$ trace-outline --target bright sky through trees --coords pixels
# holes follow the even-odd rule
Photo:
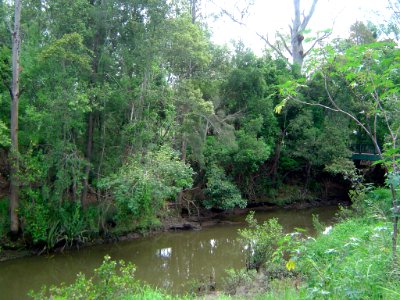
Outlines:
[[[228,43],[233,39],[237,40],[240,39],[248,46],[258,53],[261,53],[265,43],[255,34],[257,33],[269,36],[270,40],[274,39],[275,32],[278,30],[284,33],[288,33],[288,26],[293,15],[293,0],[254,0],[254,5],[250,8],[247,16],[242,21],[247,24],[247,28],[236,24],[226,17],[220,18],[215,21],[210,20],[209,24],[213,32],[213,40],[217,43]],[[338,36],[347,36],[350,25],[357,21],[370,21],[374,23],[381,23],[388,18],[390,14],[387,8],[388,4],[388,0],[319,0],[314,15],[311,20],[309,28],[314,32],[330,28],[333,28],[333,37]],[[239,9],[235,9],[235,5],[241,1],[223,0],[217,0],[212,4],[208,4],[207,10],[210,11],[218,10],[217,5],[226,9],[239,15]],[[312,0],[303,0],[301,4],[307,12]]]

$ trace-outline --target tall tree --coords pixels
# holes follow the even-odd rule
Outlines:
[[[10,159],[11,163],[10,174],[11,183],[10,188],[10,229],[12,234],[17,234],[19,230],[18,208],[19,206],[19,177],[18,179],[19,166],[18,131],[18,110],[20,91],[19,87],[20,73],[20,55],[21,39],[20,30],[21,8],[21,0],[15,0],[14,29],[12,33],[12,73],[11,96],[12,100],[11,107],[11,140]]]
[[[376,42],[376,33],[374,32],[366,25],[363,22],[357,21],[351,25],[350,30],[350,39],[354,44],[359,45],[371,43]]]

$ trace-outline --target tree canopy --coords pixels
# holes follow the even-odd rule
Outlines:
[[[202,209],[229,209],[246,206],[248,202],[265,201],[282,204],[301,200],[326,198],[329,180],[341,180],[327,171],[343,167],[343,174],[351,164],[352,145],[367,140],[372,144],[393,174],[397,176],[397,137],[399,133],[398,72],[399,51],[393,42],[380,36],[376,26],[355,22],[349,36],[329,42],[323,47],[313,42],[310,51],[304,50],[301,37],[318,3],[314,0],[309,12],[301,15],[300,1],[294,1],[295,13],[291,35],[293,59],[289,65],[285,57],[273,55],[277,45],[269,45],[272,49],[259,57],[242,42],[236,42],[234,49],[214,44],[202,18],[201,1],[129,0],[90,1],[82,0],[72,2],[27,0],[21,2],[21,20],[20,67],[13,67],[16,42],[8,31],[14,8],[8,1],[0,1],[0,173],[6,184],[2,189],[1,211],[11,209],[11,216],[0,216],[0,228],[4,238],[9,229],[31,244],[53,248],[56,244],[81,241],[91,236],[157,226],[171,207],[177,207],[179,212],[197,213]],[[10,104],[17,94],[19,103],[10,119]],[[20,90],[15,89],[15,75],[19,75]],[[18,190],[18,194],[8,193],[9,184]]]

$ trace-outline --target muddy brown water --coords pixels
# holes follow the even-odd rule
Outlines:
[[[100,245],[53,255],[28,257],[13,260],[0,263],[0,299],[29,299],[27,292],[32,289],[38,291],[43,284],[49,286],[63,282],[72,283],[80,271],[90,276],[94,269],[100,265],[105,255],[109,255],[116,260],[122,259],[134,263],[137,269],[135,277],[153,286],[167,289],[171,293],[186,293],[195,285],[201,282],[209,282],[210,278],[215,278],[217,288],[221,285],[225,270],[229,268],[241,268],[245,266],[243,249],[237,240],[238,235],[237,230],[245,226],[244,220],[245,216],[236,216],[228,219],[241,224],[221,224],[196,231],[169,232],[141,238],[131,241]],[[284,227],[285,231],[290,232],[297,227],[307,229],[310,235],[316,234],[312,228],[312,214],[318,214],[322,222],[333,223],[337,207],[323,207],[299,210],[280,209],[256,212],[256,217],[260,222],[276,216]]]

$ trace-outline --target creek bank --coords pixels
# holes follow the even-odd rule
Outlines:
[[[149,230],[144,233],[139,231],[128,232],[120,235],[111,233],[106,236],[96,238],[83,242],[78,242],[69,247],[62,245],[50,251],[46,251],[41,247],[26,248],[22,240],[18,243],[0,248],[0,262],[16,259],[28,256],[33,256],[52,253],[59,253],[71,249],[80,249],[102,244],[114,243],[119,242],[136,240],[144,236],[151,236],[159,234],[163,232],[168,232],[194,230],[200,230],[204,228],[221,225],[229,225],[242,224],[245,222],[232,221],[231,218],[247,214],[250,210],[259,211],[271,211],[282,208],[294,210],[337,205],[342,205],[346,206],[350,204],[349,202],[336,200],[322,201],[315,200],[313,201],[306,201],[299,203],[294,203],[283,206],[260,201],[258,202],[250,202],[246,208],[238,208],[222,211],[224,210],[212,209],[213,210],[202,209],[198,215],[185,215],[181,216],[178,212],[175,216],[170,216],[166,217],[161,220],[161,226]]]

